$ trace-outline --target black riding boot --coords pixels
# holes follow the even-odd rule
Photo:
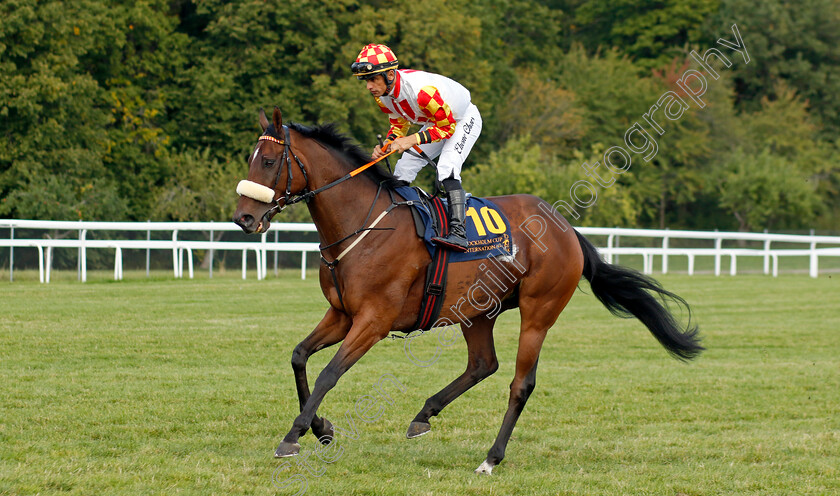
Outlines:
[[[449,222],[449,234],[445,237],[433,237],[432,241],[451,250],[463,252],[467,251],[468,243],[466,238],[465,217],[466,192],[460,188],[447,191]]]

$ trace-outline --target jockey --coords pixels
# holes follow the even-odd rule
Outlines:
[[[358,79],[365,80],[367,89],[375,99],[381,110],[388,115],[391,126],[388,132],[385,150],[375,147],[371,158],[377,159],[391,148],[401,152],[417,147],[433,158],[440,156],[437,165],[438,180],[443,184],[448,199],[450,232],[448,236],[432,238],[434,242],[457,251],[466,251],[465,207],[466,197],[460,181],[461,168],[482,129],[482,120],[477,107],[471,103],[470,92],[457,82],[438,74],[405,69],[397,70],[398,61],[395,55],[387,46],[380,44],[369,44],[362,49],[351,69]],[[427,163],[425,159],[404,153],[395,165],[396,178],[410,183]],[[405,136],[411,124],[418,124],[422,126],[417,133]]]

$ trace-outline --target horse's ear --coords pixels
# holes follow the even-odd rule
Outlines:
[[[264,131],[267,129],[270,123],[269,122],[263,108],[259,108],[259,122],[262,129]]]
[[[275,129],[279,133],[282,128],[282,117],[281,112],[279,108],[275,106],[274,109],[272,119]]]

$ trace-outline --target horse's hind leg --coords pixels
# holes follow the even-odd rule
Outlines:
[[[553,285],[541,286],[534,281],[524,281],[521,287],[520,303],[521,326],[514,378],[510,386],[509,405],[499,432],[493,445],[489,451],[486,460],[476,469],[476,473],[491,474],[492,470],[504,457],[506,447],[516,423],[535,385],[538,357],[546,334],[570,299],[575,289],[574,283],[570,282],[561,286]]]
[[[350,329],[351,321],[346,315],[334,309],[330,308],[315,329],[300,343],[294,349],[291,360],[301,411],[310,395],[310,390],[306,370],[306,365],[310,356],[316,352],[339,342],[344,339]],[[311,424],[313,434],[321,441],[327,443],[331,440],[334,434],[334,430],[330,422],[326,419],[316,415]]]
[[[493,445],[489,451],[486,460],[476,469],[476,473],[491,474],[492,470],[504,457],[506,447],[516,423],[529,397],[535,386],[538,355],[545,334],[530,336],[523,348],[523,341],[520,337],[520,345],[517,359],[515,376],[510,386],[509,406],[504,417],[502,425]]]
[[[465,372],[439,392],[428,399],[424,406],[411,423],[408,429],[407,438],[413,438],[425,434],[430,431],[431,427],[429,421],[430,417],[435,416],[446,406],[479,382],[494,373],[498,367],[494,346],[492,332],[495,319],[483,316],[473,320],[471,326],[462,324],[461,328],[468,347],[468,362]]]

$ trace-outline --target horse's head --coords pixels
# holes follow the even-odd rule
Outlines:
[[[260,124],[264,132],[249,159],[248,179],[241,181],[237,187],[237,192],[240,197],[232,220],[248,234],[267,232],[271,218],[288,205],[301,198],[296,196],[307,188],[307,176],[302,164],[290,147],[288,130],[282,126],[282,118],[280,110],[275,106],[271,123],[267,118],[264,111],[260,109],[259,116]]]

